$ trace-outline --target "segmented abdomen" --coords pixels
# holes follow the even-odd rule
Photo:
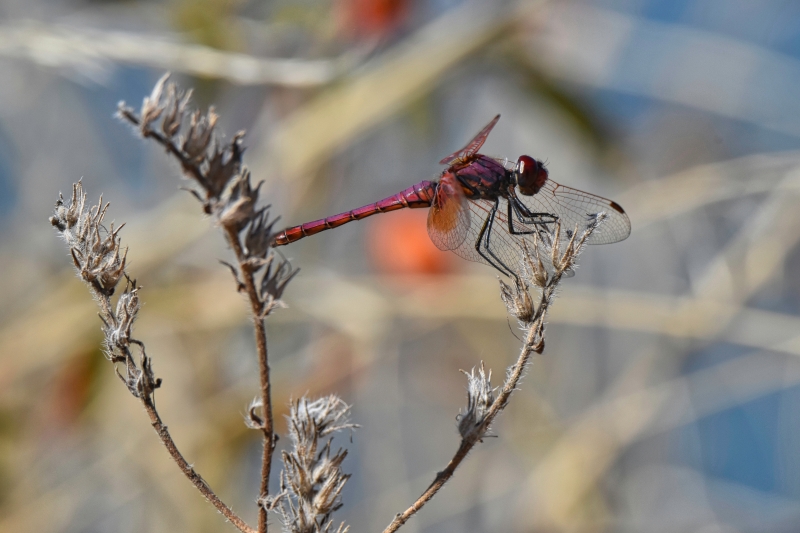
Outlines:
[[[354,220],[359,220],[380,213],[405,208],[421,208],[430,206],[435,193],[437,183],[429,181],[422,181],[392,196],[383,199],[377,202],[349,211],[322,219],[284,229],[275,239],[273,246],[282,246],[320,232],[340,226]]]

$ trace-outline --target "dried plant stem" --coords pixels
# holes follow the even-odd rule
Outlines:
[[[227,229],[225,233],[227,239],[233,250],[239,264],[244,290],[247,294],[251,305],[259,367],[260,385],[264,419],[262,430],[263,437],[262,465],[259,498],[266,498],[269,493],[269,483],[272,459],[275,447],[273,412],[271,401],[271,383],[265,320],[263,316],[263,303],[259,296],[252,270],[247,261],[238,236],[234,231]],[[258,520],[258,533],[265,533],[268,529],[268,510],[260,504]]]
[[[184,474],[209,502],[221,513],[238,529],[243,533],[255,533],[257,532],[246,523],[216,495],[206,482],[183,457],[173,440],[166,425],[164,425],[151,398],[142,398],[142,402],[149,417],[152,425],[168,452]]]
[[[156,408],[154,394],[161,385],[161,379],[156,378],[143,343],[132,336],[133,328],[140,306],[138,284],[128,276],[126,269],[127,249],[122,250],[119,233],[124,224],[115,229],[113,222],[109,229],[102,223],[110,205],[101,201],[95,206],[87,207],[82,183],[74,183],[71,199],[67,202],[60,194],[50,221],[68,245],[74,265],[81,279],[85,282],[98,305],[103,326],[105,356],[114,366],[116,373],[132,395],[141,401],[155,430],[169,454],[184,474],[208,501],[236,527],[243,533],[256,533],[253,529],[219,498],[181,454]],[[112,303],[112,298],[121,280],[125,282],[122,292],[116,299],[116,307]]]
[[[457,451],[444,469],[437,474],[433,482],[413,504],[403,512],[396,515],[392,522],[385,528],[383,533],[394,533],[435,496],[438,492],[453,476],[457,468],[466,457],[474,446],[484,438],[493,421],[506,406],[523,375],[533,353],[542,353],[544,346],[544,324],[547,312],[563,275],[572,265],[575,258],[596,226],[592,226],[583,234],[576,246],[574,233],[567,246],[567,250],[562,257],[557,240],[553,248],[557,252],[553,254],[555,272],[549,276],[540,271],[545,277],[540,279],[545,280],[541,289],[539,304],[534,313],[525,319],[526,337],[516,362],[509,370],[500,393],[496,397],[480,422],[463,436]],[[533,259],[526,250],[526,261],[535,269]],[[527,288],[519,293],[527,297]],[[519,279],[516,285],[520,291]],[[535,257],[537,262],[539,258],[537,253]]]
[[[458,449],[445,468],[437,474],[433,482],[411,506],[403,512],[396,515],[392,522],[385,528],[383,533],[393,533],[401,527],[429,501],[435,496],[454,474],[457,468],[477,443],[482,440],[485,431],[478,430],[473,432],[461,441]],[[532,353],[540,353],[537,349],[537,329],[534,325],[529,332],[524,345],[517,360],[504,384],[502,391],[495,400],[487,413],[482,426],[487,429],[494,419],[504,408],[522,376]]]
[[[280,505],[281,496],[270,498],[268,491],[272,459],[277,439],[274,428],[265,319],[274,310],[283,306],[281,295],[297,271],[272,249],[275,219],[270,217],[269,206],[259,206],[260,183],[253,187],[249,171],[242,162],[244,132],[239,132],[227,141],[215,130],[218,117],[211,108],[206,114],[188,109],[191,91],[182,91],[164,75],[157,83],[150,96],[145,98],[139,114],[121,102],[118,107],[118,116],[136,127],[137,134],[156,142],[179,161],[185,175],[196,183],[190,191],[223,230],[225,238],[236,258],[236,266],[223,262],[231,270],[239,292],[246,293],[250,303],[260,371],[260,395],[251,405],[244,424],[263,433],[263,447],[257,530],[252,528],[223,503],[179,451],[156,409],[154,392],[162,383],[155,375],[143,343],[132,337],[133,326],[140,308],[139,287],[126,271],[127,249],[121,249],[119,231],[124,226],[106,228],[102,223],[109,206],[101,201],[88,209],[81,182],[75,183],[69,202],[60,194],[50,221],[69,246],[72,260],[81,279],[86,282],[99,305],[103,324],[105,355],[114,365],[117,374],[131,393],[142,402],[156,432],[172,458],[203,496],[243,533],[267,533],[269,511]],[[330,513],[338,508],[341,489],[348,477],[337,468],[346,455],[338,453],[330,460],[337,463],[325,471],[333,473],[334,485],[323,491],[327,498],[322,508],[314,501],[311,509],[314,523],[329,523]],[[111,298],[121,280],[127,281],[114,307]],[[346,406],[335,411],[340,419],[347,410]],[[327,518],[319,519],[317,509]],[[325,460],[330,459],[327,447]]]
[[[273,415],[271,401],[271,387],[265,326],[264,320],[254,315],[254,324],[258,354],[264,418],[262,462],[260,492],[260,497],[266,497],[269,493],[269,483],[272,459],[275,447],[275,439],[273,431]],[[268,528],[267,509],[263,506],[259,506],[258,533],[266,533]]]
[[[181,150],[165,136],[157,131],[151,129],[147,129],[141,133],[144,138],[151,138],[163,147],[180,162],[183,170],[191,175],[199,181],[205,178],[200,171],[196,164],[192,164]],[[140,126],[141,122],[135,113],[127,109],[119,109],[120,116],[136,126]]]
[[[139,397],[156,433],[169,454],[184,474],[203,496],[209,502],[238,529],[243,533],[256,533],[256,531],[251,527],[218,497],[205,480],[186,460],[169,433],[168,428],[163,422],[156,408],[153,392],[149,387],[145,387],[143,393]],[[113,316],[111,300],[108,296],[92,289],[92,291],[106,317]],[[132,352],[126,347],[118,347],[124,358],[124,363],[129,370],[136,369],[135,361]],[[131,343],[138,345],[140,349],[144,350],[144,346],[138,341],[131,339]]]
[[[136,127],[136,132],[144,138],[152,139],[178,160],[185,176],[195,183],[189,190],[201,203],[204,212],[212,216],[221,229],[236,258],[236,265],[228,264],[239,292],[246,293],[250,304],[259,365],[260,391],[257,401],[251,406],[246,424],[262,432],[263,446],[260,491],[258,498],[258,533],[266,533],[268,528],[269,481],[275,441],[265,318],[275,309],[283,306],[280,298],[287,284],[297,272],[285,259],[275,255],[272,249],[274,220],[269,215],[269,206],[258,207],[260,184],[253,186],[249,171],[242,161],[244,132],[239,132],[226,141],[216,129],[218,117],[211,107],[206,113],[189,109],[191,91],[182,91],[164,75],[158,82],[138,113],[121,102],[118,107],[118,116]]]

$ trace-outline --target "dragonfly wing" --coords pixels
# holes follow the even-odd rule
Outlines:
[[[463,148],[442,159],[439,163],[442,164],[449,164],[457,160],[463,160],[477,153],[484,143],[489,134],[500,118],[500,115],[498,114]]]
[[[549,253],[545,250],[546,228],[541,228],[544,239],[535,239],[533,235],[512,234],[509,230],[507,201],[501,198],[490,228],[488,225],[479,245],[479,239],[485,222],[491,215],[495,201],[485,200],[469,200],[470,224],[465,238],[459,247],[451,249],[454,253],[467,260],[486,264],[502,270],[506,268],[517,274],[524,272],[524,249],[534,255],[538,243],[540,257],[546,270],[550,273],[554,272]],[[514,221],[515,232],[530,231],[530,226]],[[564,273],[565,278],[575,274],[571,270]]]
[[[539,191],[533,196],[517,195],[521,202],[533,213],[550,214],[559,217],[561,224],[562,239],[569,238],[574,231],[582,232],[594,221],[599,213],[605,213],[607,218],[593,234],[587,240],[587,244],[609,244],[626,239],[631,231],[631,224],[627,215],[619,204],[608,199],[565,186],[548,179]]]
[[[454,174],[447,172],[443,176],[438,184],[433,202],[429,210],[427,227],[429,235],[433,243],[441,250],[452,250],[459,247],[464,241],[470,228],[470,212],[463,191]]]

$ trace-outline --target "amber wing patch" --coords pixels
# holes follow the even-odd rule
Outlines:
[[[429,212],[427,225],[429,237],[439,250],[452,250],[458,248],[463,242],[470,228],[470,211],[465,197],[460,185],[454,175],[448,172],[442,178],[436,190],[436,194]]]

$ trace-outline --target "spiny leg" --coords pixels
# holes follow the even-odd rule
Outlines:
[[[494,205],[484,221],[475,244],[475,251],[489,264],[497,270],[504,274],[508,274],[510,272],[515,278],[516,276],[503,262],[496,258],[492,252],[488,248],[488,236],[487,231],[490,231],[492,222],[495,216],[498,206],[498,200],[496,200]],[[482,244],[485,236],[487,237],[487,250],[492,257],[487,256],[481,249]],[[493,261],[493,257],[497,262]]]
[[[494,260],[498,264],[502,267],[500,271],[514,277],[519,282],[519,278],[516,272],[511,268],[501,259],[494,252],[491,239],[493,234],[492,229],[496,219],[496,214],[499,207],[499,199],[496,199],[495,204],[485,222],[485,230],[479,242],[482,242],[485,250]],[[489,259],[479,250],[478,250],[484,258]]]
[[[541,241],[548,247],[552,246],[552,232],[548,225],[553,224],[558,220],[557,216],[547,213],[534,213],[528,212],[531,216],[531,220],[524,220],[528,217],[520,213],[517,207],[519,207],[527,210],[524,205],[517,201],[513,212],[517,217],[520,223],[534,227],[529,231],[517,231],[514,227],[512,213],[512,200],[508,201],[508,217],[509,233],[513,235],[521,235],[538,234]],[[563,275],[569,277],[574,274],[574,270],[568,268]],[[532,220],[532,218],[549,217],[551,220],[546,221]],[[573,230],[566,229],[566,234],[570,239],[572,236]]]
[[[547,224],[553,224],[557,218],[553,215],[545,213],[540,213],[532,214],[531,220],[525,220],[525,217],[514,207],[512,212],[512,200],[508,199],[508,213],[507,213],[509,233],[513,235],[523,235],[538,234],[540,238],[543,242],[550,242],[550,229]],[[527,226],[533,226],[529,231],[521,231],[516,229],[514,225],[514,215],[519,222]],[[541,219],[548,217],[552,220],[542,221]],[[532,220],[537,217],[539,220]]]
[[[513,235],[524,235],[537,234],[542,242],[548,244],[552,243],[552,231],[550,225],[555,223],[558,219],[557,216],[547,213],[531,213],[514,195],[513,199],[508,198],[508,221],[509,233]],[[515,215],[518,222],[530,228],[529,231],[516,229],[514,225],[514,219]],[[524,209],[529,215],[521,213],[520,209]],[[571,231],[567,229],[567,232],[571,238]]]
[[[533,213],[520,201],[512,189],[510,196],[507,200],[508,204],[508,216],[509,232],[514,235],[518,234],[523,235],[538,233],[542,230],[541,226],[548,230],[547,224],[553,224],[558,220],[557,216],[550,213]],[[513,222],[512,210],[519,222],[525,225],[534,225],[536,228],[529,231],[519,231],[514,227]]]

